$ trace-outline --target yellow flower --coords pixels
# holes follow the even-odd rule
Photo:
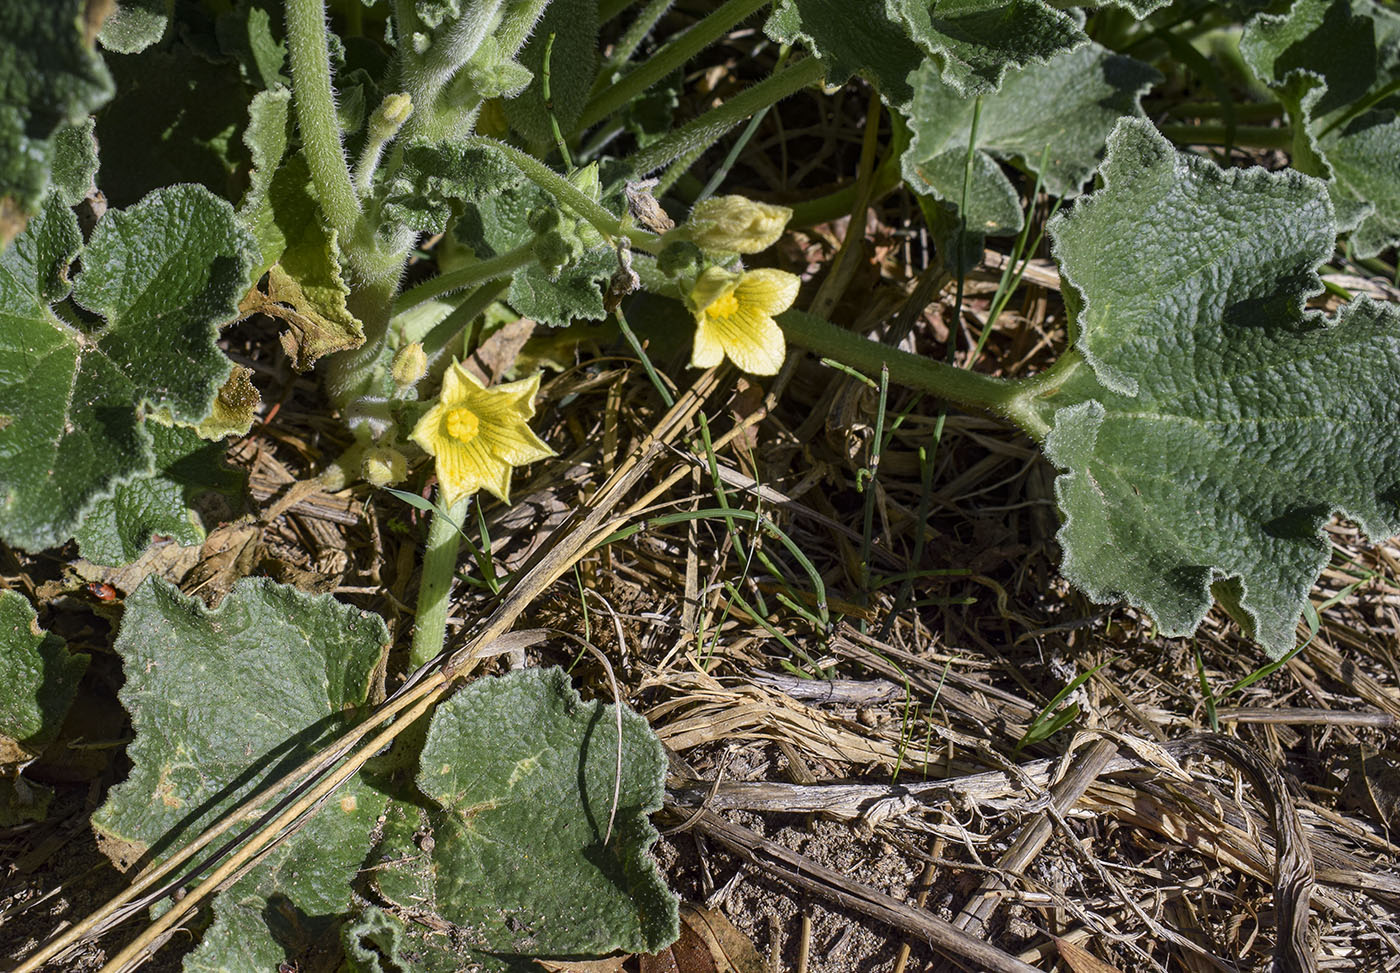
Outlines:
[[[711,266],[701,274],[690,294],[690,304],[696,316],[697,325],[691,362],[692,367],[711,367],[720,363],[726,356],[742,370],[755,375],[775,375],[785,358],[784,335],[772,317],[791,307],[798,293],[800,278],[790,273],[769,269],[760,269],[736,274]]]
[[[688,222],[690,238],[704,249],[748,254],[757,253],[773,245],[781,235],[792,215],[792,209],[783,206],[753,201],[737,194],[706,199],[694,207]]]
[[[553,456],[553,451],[531,431],[526,421],[534,415],[533,400],[539,389],[540,375],[487,389],[457,361],[445,373],[439,400],[418,422],[410,438],[436,459],[436,471],[443,503],[448,507],[483,488],[508,504],[512,468]]]

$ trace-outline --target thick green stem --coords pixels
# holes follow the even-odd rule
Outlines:
[[[533,262],[535,258],[531,242],[527,243],[513,250],[434,277],[401,294],[394,305],[394,313],[401,313],[437,296],[509,275],[516,270]]]
[[[696,148],[713,144],[726,132],[760,110],[773,104],[815,82],[824,74],[818,59],[809,57],[790,65],[733,97],[718,107],[707,112],[638,153],[631,161],[635,172],[644,173],[655,171]]]
[[[1015,380],[998,379],[916,355],[871,341],[806,312],[790,310],[779,316],[778,321],[790,343],[844,364],[878,380],[883,368],[888,368],[889,380],[906,387],[926,392],[957,405],[990,412],[1009,419],[1037,438],[1043,436],[1043,423],[1026,400],[1027,383]]]
[[[287,44],[293,82],[294,101],[304,152],[321,207],[330,225],[344,237],[350,236],[360,215],[359,201],[352,185],[350,171],[342,147],[329,66],[328,37],[323,0],[287,0],[286,9]]]
[[[1160,126],[1161,133],[1172,141],[1182,145],[1225,145],[1228,139],[1236,146],[1263,149],[1287,149],[1293,146],[1293,132],[1287,127],[1251,126],[1236,126],[1232,134],[1225,125],[1212,124],[1204,125],[1185,125],[1169,124]]]
[[[628,226],[599,203],[586,195],[564,177],[527,153],[505,143],[481,136],[474,136],[469,141],[503,152],[530,181],[554,197],[555,201],[587,221],[605,237],[610,240],[625,236],[633,248],[655,253],[662,247],[657,235],[633,226]]]
[[[577,122],[576,132],[586,129],[629,103],[638,95],[684,64],[753,13],[768,4],[769,0],[729,0],[680,35],[666,44],[645,62],[589,102]]]
[[[467,496],[451,506],[434,511],[430,524],[419,591],[410,658],[410,669],[416,669],[430,661],[442,651],[444,645],[451,587],[456,573],[461,536],[458,525],[463,521],[471,501]]]

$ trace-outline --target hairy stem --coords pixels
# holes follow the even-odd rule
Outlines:
[[[527,243],[515,249],[440,275],[415,286],[399,296],[394,306],[395,313],[401,313],[437,296],[466,288],[490,280],[511,275],[516,270],[534,262],[532,243]]]
[[[745,90],[719,106],[707,112],[638,153],[632,160],[634,171],[644,174],[659,169],[676,159],[712,144],[726,132],[760,110],[773,104],[813,83],[822,76],[823,70],[817,59],[808,57],[787,67]]]
[[[305,155],[322,209],[330,225],[345,238],[350,236],[360,215],[359,200],[353,188],[348,164],[343,152],[331,81],[324,0],[286,0],[287,45],[292,74],[294,102]]]
[[[463,521],[472,498],[465,497],[448,508],[440,508],[433,513],[430,524],[418,597],[415,624],[410,653],[410,669],[415,669],[429,662],[440,653],[444,645],[450,593],[457,567],[460,542],[459,524]]]
[[[1011,420],[1034,436],[1045,425],[1026,401],[1026,382],[994,378],[876,343],[805,312],[790,309],[777,319],[788,341],[822,356],[838,361],[878,380],[883,368],[888,368],[889,381],[914,389],[926,392],[957,405],[989,412]]]
[[[684,64],[753,13],[768,4],[769,0],[728,0],[723,5],[704,17],[685,32],[662,47],[649,59],[589,102],[577,122],[575,132],[586,129],[629,103],[638,95]]]

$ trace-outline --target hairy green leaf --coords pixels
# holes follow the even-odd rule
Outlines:
[[[1064,471],[1055,484],[1065,521],[1060,533],[1065,575],[1097,601],[1123,598],[1150,613],[1169,636],[1192,633],[1211,605],[1211,581],[1236,578],[1257,638],[1274,658],[1292,648],[1294,628],[1330,550],[1321,529],[1334,512],[1351,519],[1376,541],[1400,530],[1400,310],[1359,298],[1331,318],[1304,309],[1303,300],[1321,289],[1316,267],[1331,253],[1335,229],[1325,185],[1298,172],[1222,171],[1205,160],[1178,154],[1148,123],[1124,119],[1112,135],[1102,173],[1106,185],[1050,224],[1071,310],[1075,349],[1047,377],[1036,405],[1047,428],[1046,455]]]
[[[1015,159],[1040,176],[1047,191],[1056,196],[1075,196],[1097,166],[1110,130],[1120,116],[1141,115],[1140,96],[1161,77],[1152,67],[1091,43],[1041,63],[1009,71],[1000,90],[980,97],[976,149],[969,168],[967,155],[976,102],[941,80],[936,64],[928,61],[909,76],[914,94],[905,112],[913,137],[901,160],[906,183],[916,192],[940,201],[947,213],[929,221],[949,253],[958,245],[947,238],[960,231],[956,215],[967,182],[966,228],[962,248],[965,268],[980,259],[985,237],[1015,235],[1023,224],[1018,192],[993,158]]]
[[[907,78],[927,57],[932,59],[943,80],[961,94],[984,94],[998,89],[1008,69],[1046,61],[1058,53],[1074,49],[1088,40],[1076,18],[1039,0],[783,0],[766,27],[771,35],[787,42],[801,40],[828,68],[828,83],[840,83],[857,72],[876,82],[888,104],[901,107],[912,94]]]
[[[117,0],[116,8],[104,22],[97,38],[105,49],[120,54],[138,53],[161,40],[169,23],[173,0]]]
[[[85,23],[83,0],[8,0],[0,5],[0,247],[7,246],[23,227],[26,219],[37,211],[48,183],[53,157],[53,137],[62,127],[83,125],[84,118],[112,97],[113,83],[100,57],[95,53],[89,32],[98,26]]]
[[[1143,116],[1139,100],[1162,76],[1150,66],[1090,43],[1041,63],[1009,71],[999,92],[982,96],[977,133],[977,150],[1002,159],[1016,159],[1041,177],[1045,190],[1053,196],[1075,196],[1093,173],[1103,155],[1107,137],[1120,116]],[[967,152],[975,103],[941,80],[935,66],[927,62],[910,79],[915,91],[908,115],[912,139],[903,159],[905,178],[916,191],[922,191],[917,166],[948,151]],[[938,196],[956,202],[958,194]]]
[[[51,191],[64,206],[77,206],[94,188],[98,164],[97,147],[95,139],[95,121],[90,116],[80,124],[61,127],[55,134],[53,141],[54,150]]]
[[[88,512],[76,534],[82,557],[96,564],[117,565],[135,561],[151,542],[153,534],[161,534],[186,547],[204,541],[206,522],[231,519],[247,482],[247,473],[224,463],[225,445],[203,439],[191,428],[153,423],[146,427],[152,438],[155,461],[154,474],[119,485],[110,498],[98,500]]]
[[[70,538],[89,507],[121,484],[152,473],[155,459],[144,412],[155,408],[178,423],[197,424],[206,417],[232,366],[214,342],[220,325],[236,318],[238,301],[248,287],[254,242],[239,226],[229,205],[197,186],[175,186],[153,194],[127,211],[110,211],[99,221],[86,248],[81,248],[73,212],[52,202],[0,259],[0,310],[6,325],[0,332],[0,538],[28,549],[40,549]],[[76,307],[58,303],[68,295],[67,270],[80,257],[83,269],[71,291]]]
[[[127,680],[119,696],[131,715],[136,737],[127,750],[134,767],[93,816],[94,826],[130,856],[159,859],[170,854],[263,783],[294,768],[345,727],[356,709],[364,706],[389,637],[378,615],[262,579],[242,579],[216,610],[210,610],[153,576],[130,596],[115,649],[122,656]],[[186,971],[272,970],[332,935],[351,898],[350,885],[384,801],[356,777],[333,795],[324,807],[214,902],[214,923],[184,965]]]
[[[35,758],[57,734],[72,702],[89,660],[87,655],[69,653],[62,639],[39,628],[35,611],[26,598],[14,591],[0,590],[0,671],[5,675],[0,681],[0,774],[13,773],[17,766]]]
[[[1400,241],[1400,97],[1394,91],[1400,84],[1400,16],[1368,0],[1297,0],[1285,15],[1258,15],[1247,27],[1239,45],[1247,63],[1260,79],[1275,88],[1291,119],[1295,137],[1293,164],[1302,170],[1329,179],[1342,230],[1353,230],[1353,246],[1359,256],[1369,257]]]
[[[453,216],[453,205],[480,199],[519,185],[524,180],[520,170],[500,151],[488,145],[457,140],[447,140],[435,143],[416,142],[405,148],[403,162],[387,188],[384,215],[391,221],[427,233],[441,233],[447,228]]]
[[[422,808],[396,802],[387,813],[383,839],[372,856],[371,882],[403,927],[397,963],[412,951],[423,957],[413,968],[444,973],[474,964],[498,969],[527,956],[595,955],[614,951],[655,952],[678,935],[678,907],[648,850],[658,835],[646,816],[661,807],[666,761],[660,744],[642,717],[624,708],[620,789],[610,835],[608,829],[617,778],[618,734],[614,707],[582,702],[560,668],[528,669],[471,683],[436,709],[421,757],[417,785],[431,803]],[[379,949],[392,948],[380,922],[366,931]]]
[[[616,257],[610,248],[602,246],[587,251],[554,279],[540,266],[531,266],[513,275],[506,300],[519,314],[549,326],[566,326],[575,318],[599,320],[606,316],[600,283],[608,279],[616,269]],[[472,247],[477,257],[488,258],[528,243],[535,235],[529,224],[530,212],[542,207],[557,207],[551,197],[532,183],[522,183],[509,189],[465,205],[463,215],[454,228],[460,240]]]

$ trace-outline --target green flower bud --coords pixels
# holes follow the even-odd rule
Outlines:
[[[407,474],[407,462],[405,456],[399,451],[391,447],[378,446],[366,449],[361,460],[361,474],[365,481],[376,487],[389,486],[403,481]]]
[[[411,387],[425,374],[427,366],[427,358],[421,343],[415,342],[404,347],[396,354],[391,367],[391,373],[396,385],[404,389]]]
[[[371,117],[369,124],[369,139],[375,142],[383,142],[393,137],[412,114],[414,108],[411,97],[404,93],[393,93],[386,96]]]
[[[748,254],[757,253],[773,245],[781,235],[792,215],[792,210],[786,207],[753,201],[737,194],[706,199],[694,207],[687,225],[690,238],[704,250]]]

